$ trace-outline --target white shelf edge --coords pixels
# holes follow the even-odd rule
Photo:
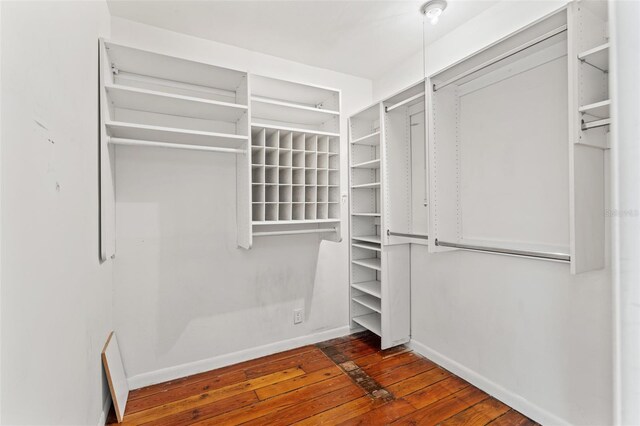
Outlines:
[[[357,316],[352,318],[353,321],[372,332],[381,337],[381,322],[380,313],[374,313]]]
[[[364,259],[353,259],[352,262],[353,263],[360,266],[365,267],[379,271],[383,270],[382,269],[381,264],[381,260],[378,258],[368,258]]]
[[[365,141],[369,139],[373,139],[379,136],[380,136],[380,131],[378,131],[359,138],[352,141],[351,140],[351,144],[362,145],[373,145],[375,144],[362,143]],[[376,144],[380,143],[379,142],[379,138],[377,142]]]
[[[609,99],[605,100],[589,104],[581,106],[580,106],[578,111],[583,113],[587,113],[592,110],[599,108],[605,107],[609,107],[611,105],[611,101],[612,100]]]
[[[312,219],[306,220],[289,220],[267,221],[252,221],[252,225],[263,226],[286,225],[301,225],[308,224],[331,223],[338,223],[342,221],[339,219]],[[272,202],[271,204],[303,204],[305,203],[299,202]]]
[[[379,188],[381,184],[380,182],[375,182],[373,183],[362,184],[356,185],[352,185],[352,189],[372,189]]]
[[[178,133],[187,136],[198,136],[216,138],[222,138],[230,140],[243,141],[248,141],[248,136],[224,133],[202,131],[160,126],[149,125],[117,121],[106,121],[105,125],[107,129],[112,128],[125,128],[132,129],[153,131],[171,133]],[[130,139],[136,139],[138,138],[126,137]]]
[[[610,45],[609,42],[603,44],[587,50],[582,52],[578,54],[578,59],[583,60],[594,54],[596,54],[606,50],[609,49]]]
[[[381,308],[381,304],[380,300],[374,296],[368,294],[361,296],[352,296],[352,300],[361,305],[378,313],[382,314]],[[379,300],[370,300],[372,299],[377,299]]]
[[[381,244],[381,237],[377,235],[368,235],[366,236],[352,236],[352,239],[357,240],[368,242],[376,244]]]
[[[324,113],[328,115],[338,116],[341,113],[338,111],[330,110],[326,110],[298,104],[289,102],[272,99],[258,96],[251,96],[251,102],[257,102],[290,108],[295,109],[303,110],[311,112],[315,112]]]
[[[208,105],[240,109],[244,111],[248,111],[248,106],[243,104],[238,104],[229,102],[217,101],[209,99],[183,95],[176,94],[168,92],[163,92],[155,90],[145,89],[118,84],[107,84],[104,86],[107,91],[112,90],[117,90],[148,95],[158,96],[172,99],[181,100]]]
[[[361,243],[356,242],[352,242],[352,246],[355,247],[367,250],[371,250],[380,252],[382,251],[381,247],[377,246],[376,248],[375,243],[369,243],[369,245],[368,245]],[[371,246],[372,244],[373,246],[373,247]]]
[[[374,212],[370,213],[366,213],[363,212],[359,213],[351,213],[352,216],[356,216],[371,217],[380,217],[381,215],[381,213],[376,213]]]
[[[379,168],[381,163],[381,162],[380,158],[364,162],[351,165],[352,168],[359,168],[372,169]],[[367,167],[369,166],[375,166],[373,167]]]
[[[296,128],[284,126],[280,126],[264,123],[252,122],[251,125],[252,128],[261,128],[291,132],[303,133],[320,136],[340,137],[339,133],[326,132],[317,130],[306,129],[300,128]]]
[[[351,287],[364,293],[366,293],[378,298],[381,298],[381,282],[376,280],[377,281],[369,281],[354,283],[351,284]]]

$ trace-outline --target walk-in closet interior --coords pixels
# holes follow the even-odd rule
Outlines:
[[[640,285],[639,108],[640,2],[628,0],[148,1],[97,0],[36,2],[0,1],[0,424],[333,425],[441,424],[446,425],[639,425]]]

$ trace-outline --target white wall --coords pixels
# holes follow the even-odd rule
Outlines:
[[[2,102],[2,165],[2,245],[1,300],[2,354],[1,358],[2,424],[97,424],[107,392],[99,354],[111,328],[112,283],[112,264],[99,264],[98,227],[97,73],[97,38],[109,32],[109,13],[105,2],[1,2]]]
[[[181,152],[118,146],[116,158],[116,239],[114,317],[127,375],[133,387],[191,373],[259,354],[301,344],[306,337],[318,340],[348,332],[348,282],[347,209],[343,205],[343,243],[320,242],[318,236],[257,237],[250,251],[236,248],[235,187],[235,166],[233,157],[222,154]],[[112,40],[264,75],[342,89],[342,190],[347,188],[346,119],[350,112],[371,102],[371,81],[165,30],[113,17],[112,22]],[[303,324],[293,326],[293,309],[305,307],[306,316]],[[255,351],[227,356],[244,350]],[[273,346],[253,350],[262,345]]]
[[[459,251],[428,255],[425,247],[415,246],[412,250],[412,340],[414,347],[544,424],[569,423],[603,425],[612,422],[611,283],[609,269],[571,277],[568,265],[509,257]],[[545,15],[557,8],[559,2],[513,2],[505,1],[493,7],[427,48],[428,75],[505,36],[512,31]],[[374,98],[379,99],[422,78],[421,55],[417,55],[374,82]]]
[[[637,77],[640,72],[640,27],[640,3],[631,1],[610,2],[609,9],[612,44],[610,78],[612,101],[612,162],[614,171],[611,214],[613,223],[614,283],[614,316],[616,337],[614,357],[615,398],[614,409],[615,424],[626,425],[640,425],[640,329],[640,257],[640,200],[638,186],[640,175],[638,164],[640,157],[640,125],[637,118],[640,114],[640,87],[637,83]]]
[[[503,0],[426,47],[426,75],[430,75],[503,38],[522,27],[556,10],[566,4],[568,0]],[[373,100],[383,99],[396,92],[415,83],[424,77],[422,51],[417,53],[389,70],[373,82]],[[428,32],[431,25],[428,22],[425,27]],[[446,13],[441,19],[446,19]]]

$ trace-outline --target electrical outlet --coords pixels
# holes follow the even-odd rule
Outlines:
[[[294,324],[299,324],[303,322],[304,318],[304,308],[294,309]]]

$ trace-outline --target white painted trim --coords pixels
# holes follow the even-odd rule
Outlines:
[[[193,362],[144,373],[126,378],[130,389],[135,389],[146,386],[180,378],[249,360],[316,343],[351,334],[351,329],[347,326],[337,328],[264,345]]]
[[[505,388],[467,367],[430,348],[424,344],[412,339],[408,344],[411,349],[422,355],[465,380],[509,406],[543,425],[571,425],[567,421],[547,411],[521,396]]]
[[[107,417],[111,406],[112,400],[111,401],[111,396],[107,391],[107,393],[99,419],[97,423],[98,426],[104,426],[106,423]]]

